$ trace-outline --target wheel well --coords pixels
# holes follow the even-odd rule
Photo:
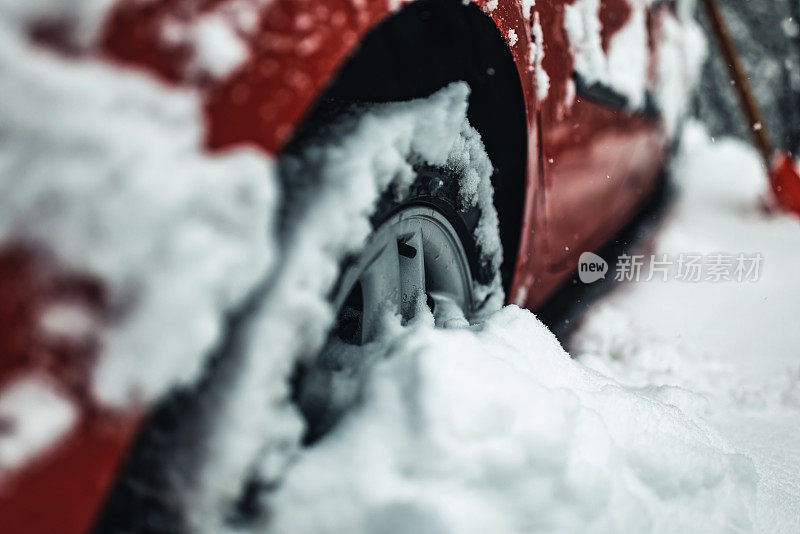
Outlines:
[[[356,51],[347,59],[301,123],[294,141],[315,130],[329,118],[331,108],[345,103],[402,101],[426,96],[454,81],[466,81],[471,87],[468,115],[471,124],[478,130],[495,169],[492,179],[504,253],[501,271],[505,287],[508,292],[514,269],[523,219],[527,136],[524,99],[515,63],[502,35],[492,20],[473,4],[464,5],[460,0],[417,0],[383,21],[365,37]]]

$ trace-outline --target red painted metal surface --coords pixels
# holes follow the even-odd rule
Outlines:
[[[57,444],[14,471],[0,473],[0,531],[11,534],[34,533],[78,533],[86,530],[113,477],[117,465],[136,429],[140,417],[139,412],[113,413],[97,405],[89,393],[88,376],[99,347],[94,336],[76,339],[47,336],[41,332],[41,315],[50,305],[77,305],[100,320],[108,315],[101,281],[81,273],[68,272],[46,253],[25,245],[7,245],[0,253],[0,392],[18,379],[35,378],[45,381],[78,410],[76,423]],[[0,432],[14,432],[13,423],[0,424]]]
[[[572,59],[563,26],[564,2],[539,0],[536,5],[544,30],[545,68],[551,80],[548,96],[541,104],[536,101],[536,80],[529,53],[533,38],[530,24],[517,0],[500,0],[498,7],[488,13],[505,36],[513,29],[518,41],[509,48],[515,58],[527,108],[528,162],[523,229],[510,300],[532,308],[541,303],[568,275],[580,250],[596,248],[627,220],[650,189],[663,162],[665,139],[658,122],[600,107],[579,98],[571,107],[566,104],[572,73]],[[250,60],[222,81],[186,73],[191,50],[161,38],[165,20],[190,21],[205,14],[225,11],[231,0],[120,0],[107,20],[99,52],[110,61],[148,71],[168,83],[195,87],[201,93],[206,121],[206,145],[209,151],[250,144],[276,156],[316,97],[365,34],[391,12],[387,0],[272,0],[260,12],[254,30],[242,35],[251,53]],[[0,493],[0,531],[11,534],[80,533],[87,529],[141,419],[139,411],[112,414],[95,405],[87,390],[88,370],[100,347],[92,343],[77,347],[43,347],[35,335],[37,314],[48,301],[66,292],[87,304],[102,321],[107,315],[102,296],[102,283],[83,273],[65,273],[55,259],[31,248],[6,246],[0,254],[0,344],[0,389],[15,377],[40,372],[56,380],[80,410],[79,422],[59,444],[13,474]],[[631,15],[626,0],[603,0],[600,14],[604,48]]]
[[[658,123],[651,118],[591,102],[579,94],[566,110],[563,101],[545,100],[542,112],[542,156],[546,187],[546,207],[548,246],[548,271],[552,273],[571,271],[581,252],[598,248],[615,232],[654,183],[662,166],[666,139]],[[562,10],[545,5],[540,10],[545,28],[545,67],[555,71],[566,64],[569,70],[559,72],[560,77],[572,76],[569,50],[557,50],[567,42]],[[615,32],[630,15],[630,9],[612,9],[621,3],[616,0],[601,4],[600,21],[611,21]],[[601,31],[603,42],[609,42],[611,31]],[[617,16],[602,16],[610,11]]]
[[[543,29],[544,51],[543,67],[550,77],[550,89],[538,112],[540,144],[537,151],[539,170],[535,173],[529,170],[527,208],[522,241],[509,301],[533,309],[545,301],[573,271],[582,252],[598,249],[628,221],[654,188],[665,163],[668,140],[659,121],[652,117],[600,105],[574,93],[573,60],[564,23],[565,6],[572,2],[540,2],[535,8]],[[626,0],[602,0],[599,12],[602,46],[607,51],[612,38],[631,17],[631,8]],[[648,70],[648,90],[655,81],[657,26],[648,15],[648,24],[651,64]]]

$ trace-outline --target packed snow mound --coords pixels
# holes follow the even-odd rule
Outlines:
[[[577,0],[564,6],[564,27],[574,61],[574,69],[586,85],[601,84],[612,89],[625,98],[630,109],[641,110],[648,105],[648,90],[654,96],[668,134],[672,136],[677,133],[700,75],[707,53],[706,40],[700,27],[694,18],[695,0],[679,0],[673,9],[659,9],[652,0],[632,0],[628,2],[631,12],[625,23],[611,38],[605,52],[602,41],[601,2],[597,0]],[[651,65],[652,56],[648,42],[648,27],[654,21],[659,26],[655,32],[658,52],[655,65]],[[656,13],[651,21],[650,13]]]
[[[571,359],[548,330],[530,313],[511,305],[493,315],[477,330],[433,330],[430,316],[385,341],[368,383],[363,404],[324,440],[303,452],[272,500],[271,531],[303,533],[348,532],[436,533],[535,532],[726,532],[751,530],[757,477],[750,461],[734,452],[701,420],[664,397],[625,387]]]

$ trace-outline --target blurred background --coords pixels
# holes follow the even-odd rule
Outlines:
[[[742,1],[724,1],[720,4],[737,46],[775,145],[800,154],[800,23],[800,0],[771,0],[764,2]],[[702,3],[698,3],[696,16],[709,39],[709,55],[693,105],[694,114],[706,124],[710,134],[716,137],[731,135],[751,142],[725,62],[712,35],[709,19]]]

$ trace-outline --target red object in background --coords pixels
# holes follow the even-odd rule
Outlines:
[[[769,170],[769,178],[773,194],[782,208],[795,214],[800,216],[800,176],[797,166],[792,157],[788,152],[778,152],[771,163]]]
[[[800,216],[800,172],[790,153],[784,150],[775,151],[761,112],[721,9],[716,0],[704,0],[713,31],[727,64],[733,85],[739,98],[740,106],[747,121],[747,128],[751,133],[754,144],[761,154],[773,196],[781,209]]]
[[[496,8],[489,10],[487,0],[477,1],[505,39],[513,31],[516,39],[507,39],[524,98],[527,144],[523,223],[509,300],[528,307],[540,305],[571,273],[581,251],[600,248],[632,215],[654,187],[664,163],[668,141],[659,119],[604,106],[578,93],[569,107],[564,104],[573,84],[573,60],[564,24],[564,1],[539,0],[533,9],[544,31],[544,43],[536,43],[532,26],[536,17],[526,17],[518,0],[501,0]],[[320,93],[369,31],[391,14],[387,0],[275,0],[265,3],[254,32],[244,36],[251,58],[227,78],[219,81],[186,75],[190,53],[185,44],[170,43],[161,38],[164,20],[190,21],[223,8],[230,0],[120,0],[108,17],[98,52],[110,61],[147,71],[171,84],[196,86],[202,96],[206,121],[206,145],[212,151],[243,144],[252,145],[276,156]],[[7,247],[0,255],[0,343],[4,359],[0,364],[0,391],[14,379],[32,372],[48,375],[66,390],[80,411],[79,422],[60,443],[14,474],[0,495],[0,531],[12,534],[62,533],[75,534],[88,530],[141,419],[141,412],[109,413],[93,403],[86,386],[90,364],[98,348],[92,345],[68,348],[67,366],[40,365],[59,350],[38,346],[34,334],[39,312],[53,294],[43,289],[59,279],[102,318],[102,281],[92,281],[90,274],[66,276],[54,260],[30,249]],[[602,46],[607,51],[613,35],[631,18],[631,8],[626,0],[601,0]],[[544,68],[550,79],[549,95],[539,103],[531,51],[541,45],[544,51]],[[670,10],[657,3],[652,16],[657,17]],[[651,49],[651,63],[657,61],[657,50]]]

